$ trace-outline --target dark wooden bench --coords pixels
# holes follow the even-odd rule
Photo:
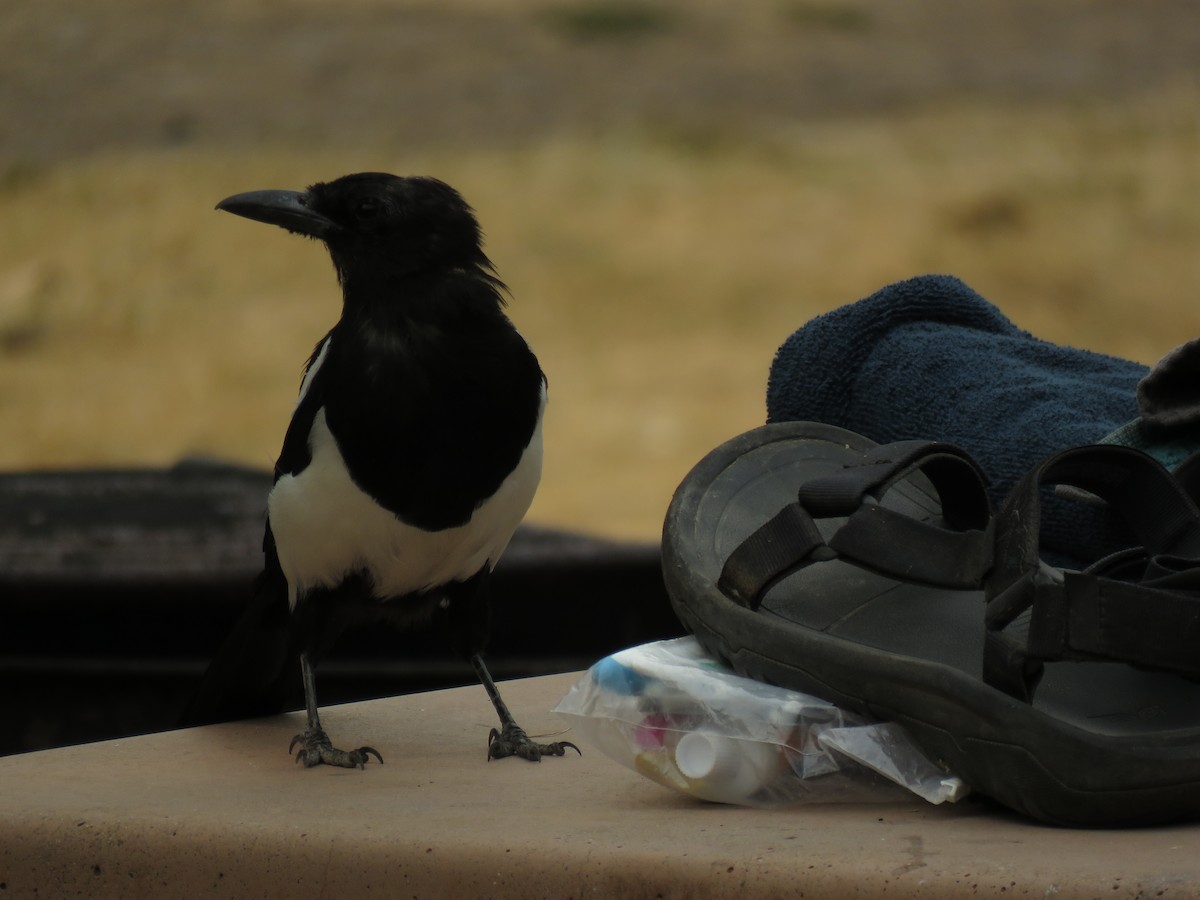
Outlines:
[[[0,755],[168,729],[241,606],[260,567],[265,500],[272,479],[268,472],[204,460],[190,460],[166,469],[52,471],[0,474]],[[496,615],[489,660],[499,678],[573,671],[623,647],[680,633],[661,583],[657,544],[603,540],[588,535],[527,525],[520,529],[495,574]],[[427,634],[407,636],[371,631],[348,635],[321,669],[322,702],[327,704],[471,683],[473,672]]]

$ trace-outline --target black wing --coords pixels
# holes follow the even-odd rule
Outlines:
[[[298,646],[292,626],[287,582],[279,562],[273,534],[268,522],[263,538],[264,569],[255,582],[252,597],[207,669],[196,692],[179,721],[185,727],[273,714],[301,705],[302,699],[298,677]],[[321,406],[320,370],[316,371],[292,416],[275,469],[275,479],[302,471],[311,461],[308,439],[316,412]],[[329,335],[318,344],[305,369],[305,376],[314,368]]]
[[[316,414],[323,404],[324,385],[325,379],[319,366],[305,389],[302,381],[302,395],[294,411],[284,438],[283,444],[276,462],[274,475],[276,482],[284,474],[294,475],[304,470],[311,461],[309,437]],[[305,367],[304,375],[306,379],[321,360],[322,352],[334,335],[331,331],[319,342]]]
[[[327,356],[292,421],[298,433],[321,405],[325,407],[326,421],[354,483],[406,523],[431,531],[463,525],[514,469],[529,443],[540,418],[544,378],[533,351],[502,315],[492,328],[446,340],[410,338],[383,353],[378,347],[362,346],[357,335],[336,329]],[[288,467],[307,465],[307,449],[291,448],[291,428],[285,447]]]

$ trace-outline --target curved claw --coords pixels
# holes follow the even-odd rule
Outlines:
[[[365,763],[370,755],[373,755],[380,764],[384,762],[380,753],[375,748],[367,746],[359,748],[354,752],[362,756]]]
[[[494,743],[500,738],[500,731],[494,727],[490,729],[487,744],[487,760],[490,762],[493,757],[493,753],[492,748]]]
[[[570,742],[564,741],[559,742],[553,742],[547,745],[542,745],[541,748],[543,753],[556,756],[564,756],[567,748],[573,749],[582,757],[582,752],[578,746]]]

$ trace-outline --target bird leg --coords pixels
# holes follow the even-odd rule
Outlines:
[[[533,741],[517,723],[504,702],[480,653],[471,655],[471,662],[499,717],[501,724],[501,729],[491,728],[488,740],[488,760],[516,756],[536,762],[543,756],[564,756],[567,747],[581,753],[577,746],[566,741],[543,744]]]
[[[300,653],[300,662],[306,703],[307,721],[305,730],[293,737],[289,746],[289,754],[300,744],[300,748],[295,754],[295,759],[308,767],[324,764],[348,768],[365,768],[365,764],[372,755],[382,764],[382,757],[374,748],[365,746],[356,750],[346,751],[333,747],[329,738],[320,723],[316,697],[313,670],[306,653]]]

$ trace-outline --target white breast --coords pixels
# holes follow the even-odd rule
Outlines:
[[[300,474],[281,476],[269,496],[268,511],[280,562],[289,584],[289,600],[294,608],[298,595],[311,587],[334,587],[345,575],[365,569],[373,577],[375,597],[384,598],[424,591],[441,584],[470,577],[483,568],[495,566],[532,501],[540,478],[542,459],[542,413],[547,399],[544,386],[537,426],[516,468],[463,526],[430,533],[402,522],[354,485],[326,420],[324,407],[316,412],[310,438],[311,462]]]

